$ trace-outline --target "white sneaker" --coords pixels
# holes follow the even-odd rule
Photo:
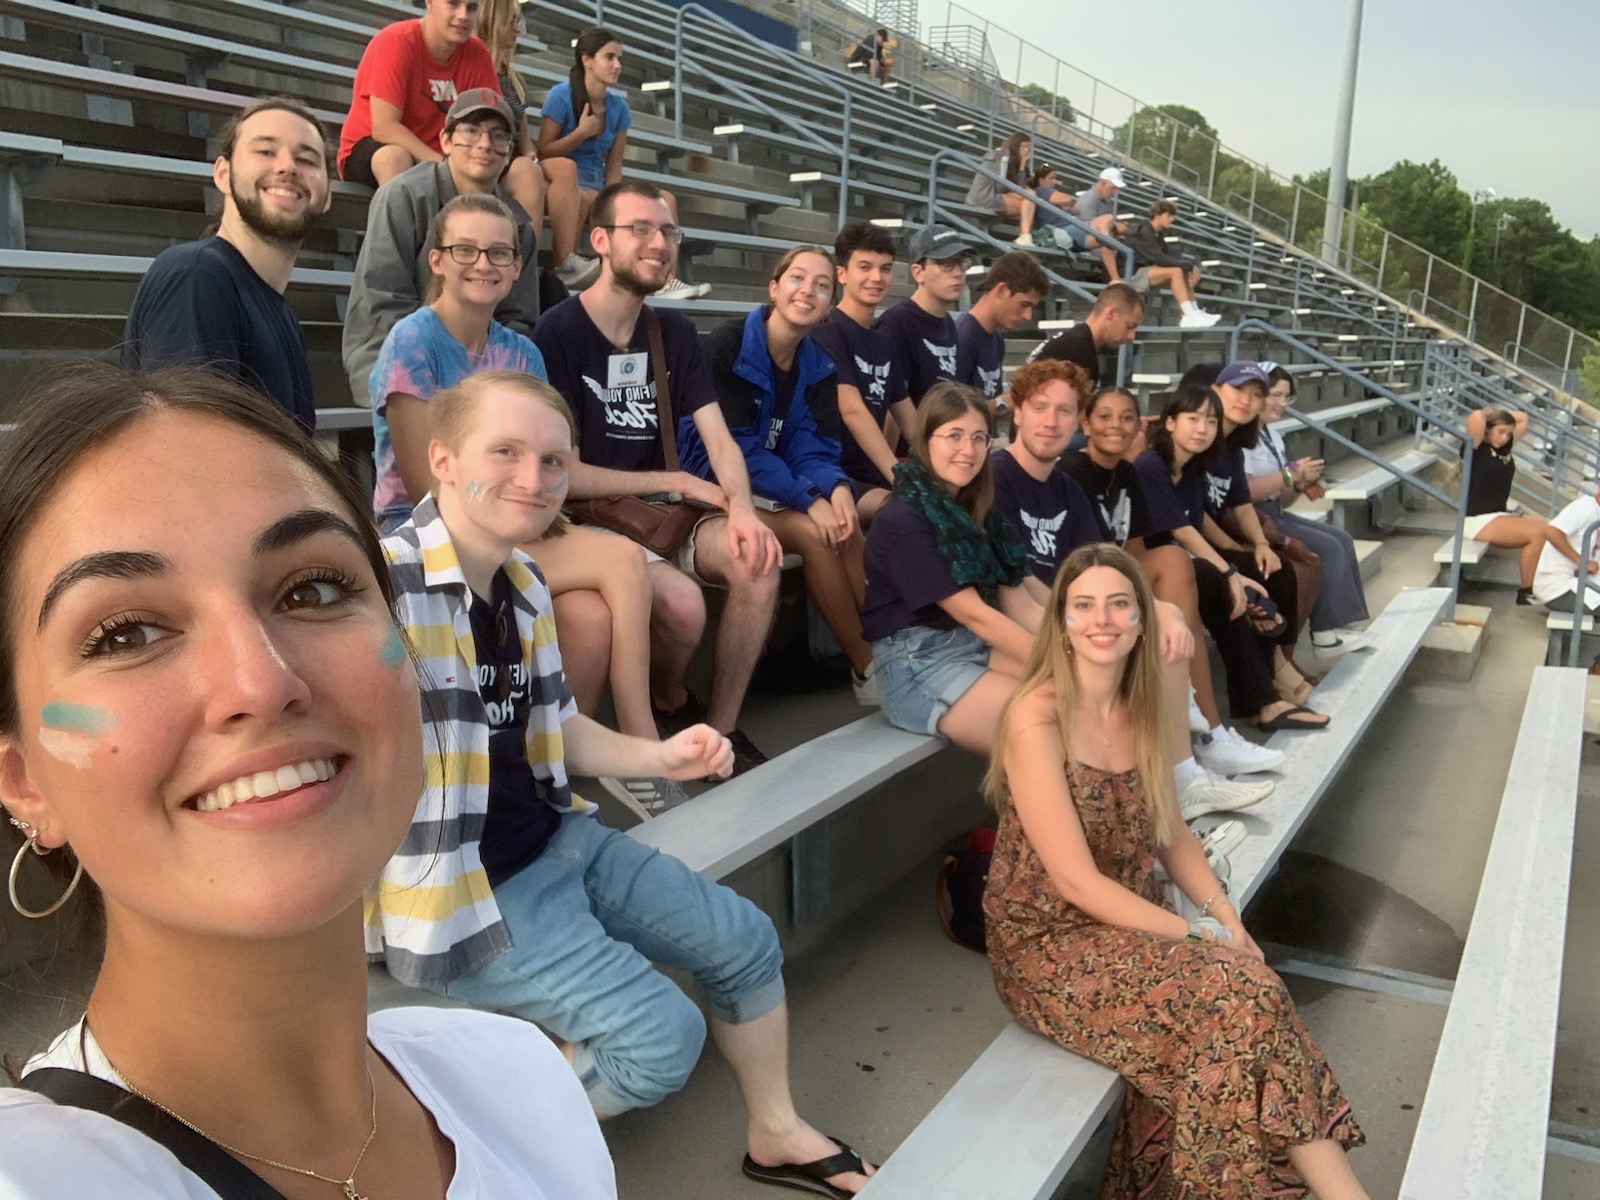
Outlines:
[[[598,780],[609,794],[642,820],[648,820],[680,805],[690,798],[680,783],[663,777],[626,779],[610,776],[601,776]]]
[[[556,277],[570,290],[577,290],[586,286],[600,274],[601,266],[599,259],[586,259],[573,252],[555,270]]]
[[[1209,721],[1199,709],[1194,691],[1192,686],[1189,693],[1188,715],[1189,727],[1192,734],[1198,735],[1209,734],[1211,726]]]
[[[1214,812],[1236,811],[1258,804],[1273,792],[1275,785],[1271,780],[1252,781],[1231,781],[1202,767],[1200,772],[1181,792],[1179,797],[1181,814],[1185,821]]]
[[[1371,647],[1370,637],[1364,632],[1357,632],[1345,630],[1335,634],[1332,641],[1324,644],[1317,642],[1314,635],[1312,641],[1313,652],[1320,659],[1334,659],[1353,651]]]
[[[1031,232],[1029,233],[1021,233],[1018,237],[1014,239],[1013,244],[1021,246],[1034,246],[1035,242]]]
[[[1183,313],[1179,323],[1179,328],[1209,328],[1217,324],[1221,319],[1221,315],[1207,312],[1203,310]]]
[[[1231,728],[1224,726],[1196,746],[1195,757],[1204,768],[1219,775],[1228,776],[1257,772],[1280,770],[1286,761],[1286,755],[1280,751],[1257,745],[1244,738]]]
[[[655,293],[656,297],[662,299],[685,301],[700,299],[709,295],[712,289],[708,283],[692,284],[674,277]]]
[[[864,674],[858,674],[852,670],[852,684],[856,701],[863,707],[880,707],[880,702],[874,664],[869,665]]]

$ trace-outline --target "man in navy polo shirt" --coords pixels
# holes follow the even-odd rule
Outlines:
[[[962,293],[972,248],[963,235],[943,225],[931,225],[914,234],[909,247],[910,273],[917,286],[913,293],[882,316],[876,327],[888,340],[905,380],[912,403],[919,405],[923,395],[939,380],[958,379],[958,347],[956,325],[950,314]]]
[[[979,297],[968,310],[956,318],[958,342],[958,379],[978,389],[992,403],[1002,395],[1004,388],[1005,333],[1033,321],[1035,307],[1051,292],[1050,280],[1031,253],[1011,250],[996,260],[979,287]]]
[[[842,295],[826,320],[809,334],[836,364],[839,409],[843,425],[841,466],[854,485],[858,514],[867,525],[891,489],[896,456],[884,432],[886,414],[893,413],[896,425],[910,432],[916,413],[907,393],[905,380],[888,339],[873,328],[877,307],[891,286],[896,248],[889,232],[867,221],[844,226],[834,243],[838,282]]]

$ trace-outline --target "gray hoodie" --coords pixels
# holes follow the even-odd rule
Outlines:
[[[436,213],[459,193],[446,163],[420,163],[394,178],[374,192],[343,326],[342,356],[356,405],[370,406],[369,379],[385,338],[396,323],[422,307],[432,277],[426,246],[429,227]],[[495,319],[529,338],[539,314],[539,274],[535,236],[527,213],[498,186],[495,195],[509,206],[516,220],[522,270],[509,295],[497,307]]]

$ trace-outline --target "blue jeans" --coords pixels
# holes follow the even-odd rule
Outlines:
[[[772,921],[754,904],[667,856],[582,814],[565,814],[546,849],[532,864],[494,888],[494,899],[512,934],[513,948],[480,970],[450,982],[445,993],[478,1007],[511,1012],[537,1023],[575,1047],[574,1066],[596,1112],[608,1116],[657,1103],[683,1086],[700,1054],[706,1034],[705,1019],[694,1002],[652,966],[652,961],[688,972],[704,987],[713,1015],[730,1024],[750,1022],[774,1010],[784,1000],[781,951]]]
[[[991,648],[963,625],[947,631],[914,624],[871,643],[882,712],[892,724],[914,733],[937,734],[939,721],[987,670]]]

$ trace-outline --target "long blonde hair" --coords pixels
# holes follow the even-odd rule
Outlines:
[[[520,101],[526,102],[527,96],[526,84],[514,66],[516,43],[512,41],[509,48],[504,48],[509,30],[514,27],[520,30],[523,18],[521,0],[481,0],[478,23],[478,36],[489,48],[496,73],[506,78]],[[514,139],[520,130],[512,130]]]
[[[1124,550],[1111,543],[1096,543],[1073,550],[1059,570],[1046,607],[1046,618],[1035,642],[1018,689],[1001,710],[983,790],[987,800],[1001,808],[1011,799],[1004,768],[1010,712],[1018,702],[1043,686],[1055,689],[1058,725],[1065,751],[1065,765],[1073,761],[1071,730],[1078,699],[1078,677],[1064,618],[1068,588],[1088,570],[1101,566],[1112,568],[1129,580],[1137,600],[1141,634],[1124,663],[1117,697],[1127,707],[1134,745],[1136,768],[1142,781],[1145,801],[1158,844],[1168,846],[1179,829],[1173,772],[1167,751],[1169,721],[1164,691],[1154,595],[1139,562]]]

